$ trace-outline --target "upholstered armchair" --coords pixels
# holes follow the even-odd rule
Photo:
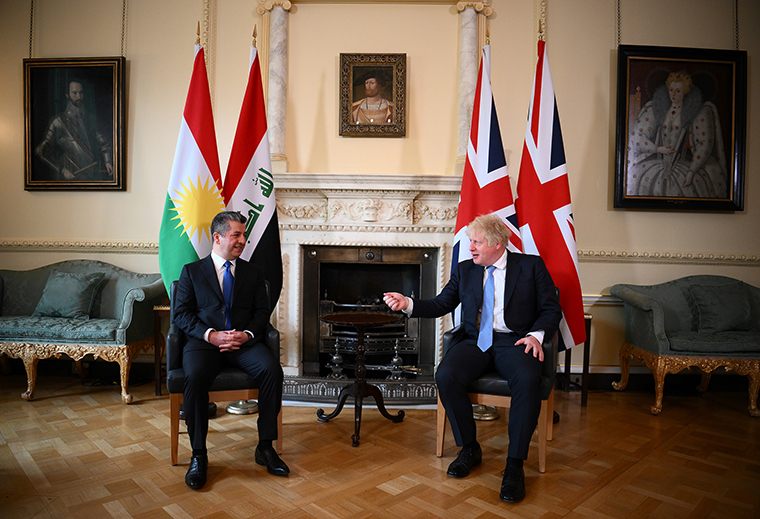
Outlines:
[[[625,341],[620,351],[622,377],[620,383],[612,383],[615,389],[622,390],[627,386],[630,358],[636,358],[644,362],[655,376],[655,403],[651,410],[654,415],[662,411],[664,379],[667,373],[676,373],[694,365],[702,371],[702,380],[698,390],[706,391],[712,371],[720,366],[749,377],[749,411],[752,416],[760,416],[757,406],[758,391],[760,387],[760,289],[735,279],[722,276],[694,275],[659,284],[647,286],[618,284],[611,287],[611,294],[623,300],[625,316]]]

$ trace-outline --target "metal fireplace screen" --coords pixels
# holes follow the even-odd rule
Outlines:
[[[389,312],[389,308],[382,302],[382,293],[395,290],[416,297],[431,297],[435,290],[436,249],[332,247],[315,247],[304,249],[303,345],[304,373],[331,378],[353,378],[358,337],[355,329],[323,322],[320,317],[329,313],[370,311]],[[368,378],[395,380],[407,380],[432,376],[434,360],[434,330],[432,320],[403,319],[397,323],[370,328],[365,331],[365,353]]]

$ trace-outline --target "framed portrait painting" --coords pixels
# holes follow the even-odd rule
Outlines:
[[[406,54],[340,54],[340,136],[380,136],[403,137],[406,132]]]
[[[745,161],[747,90],[747,57],[745,51],[621,45],[618,52],[618,86],[615,190],[614,207],[621,208],[733,211],[743,211]]]
[[[96,58],[24,59],[25,171],[25,190],[125,190],[124,155],[124,57]]]

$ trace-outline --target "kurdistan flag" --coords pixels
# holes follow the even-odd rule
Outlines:
[[[159,268],[168,293],[172,282],[178,279],[184,265],[203,257],[211,252],[212,242],[210,227],[213,217],[225,208],[222,192],[220,165],[217,148],[209,86],[203,48],[196,44],[193,70],[181,125],[165,203],[159,238]]]

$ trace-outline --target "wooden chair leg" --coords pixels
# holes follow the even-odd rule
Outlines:
[[[548,407],[547,414],[547,441],[553,441],[554,409],[554,390],[552,390],[548,398],[547,403]]]
[[[170,429],[171,451],[171,461],[173,466],[177,466],[178,461],[179,425],[180,418],[179,417],[182,394],[170,394]]]
[[[544,473],[546,469],[547,434],[550,426],[549,424],[553,421],[553,410],[549,399],[541,402],[541,408],[538,423],[538,432],[539,470],[540,473]]]
[[[437,407],[437,415],[436,438],[436,453],[437,457],[442,457],[443,453],[443,448],[445,435],[446,419],[446,413],[442,403],[439,396]]]
[[[282,426],[282,419],[283,415],[282,404],[277,419],[277,433],[276,448],[276,452],[281,455],[283,451]]]

